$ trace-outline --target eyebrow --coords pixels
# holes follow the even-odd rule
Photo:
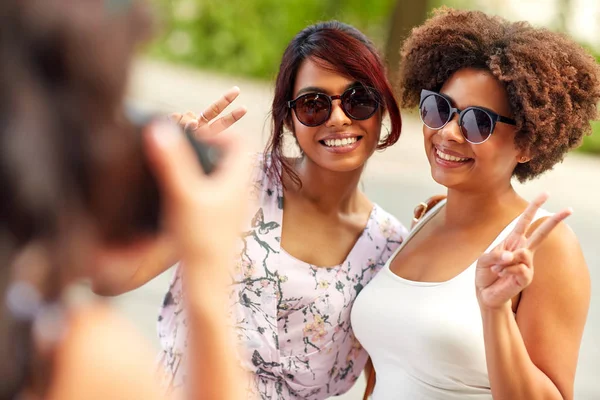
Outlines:
[[[330,95],[331,95],[331,93],[325,89],[319,87],[313,86],[309,86],[303,88],[299,90],[295,97],[297,97],[303,94],[310,93],[324,93]],[[346,86],[342,92],[342,93],[349,89],[353,87],[360,86],[360,82],[356,81],[355,81]]]

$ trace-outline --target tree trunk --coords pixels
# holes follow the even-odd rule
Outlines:
[[[420,25],[426,20],[429,9],[430,0],[397,0],[392,14],[390,20],[389,31],[385,49],[385,56],[388,69],[388,77],[396,89],[400,58],[400,50],[403,42],[411,31],[413,27]]]
[[[566,33],[569,29],[569,25],[572,14],[572,0],[559,0],[557,6],[558,11],[557,20],[557,29],[561,32]]]

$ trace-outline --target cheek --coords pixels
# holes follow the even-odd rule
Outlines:
[[[315,128],[307,127],[303,125],[297,121],[294,121],[292,134],[301,148],[304,148],[312,143],[313,139],[315,135]]]
[[[488,165],[490,169],[497,170],[512,170],[516,165],[516,160],[518,152],[511,140],[501,143],[487,142],[481,145],[473,146],[473,151],[477,159]]]
[[[378,143],[380,139],[381,135],[382,127],[382,120],[381,116],[377,115],[365,121],[361,121],[360,124],[361,129],[367,133],[367,137],[369,137],[372,142]]]
[[[425,141],[426,146],[431,146],[432,139],[435,135],[438,132],[423,125],[423,130],[422,128],[424,143]]]

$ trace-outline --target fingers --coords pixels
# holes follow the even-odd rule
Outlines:
[[[490,268],[494,266],[499,265],[504,266],[512,264],[514,261],[514,256],[513,252],[508,251],[504,251],[500,249],[496,249],[479,257],[477,264],[478,268]]]
[[[213,135],[221,132],[228,128],[235,123],[241,119],[247,112],[246,107],[240,107],[225,116],[220,118],[214,122],[210,126],[210,131]]]
[[[526,248],[533,251],[547,238],[550,233],[558,224],[571,215],[573,211],[570,207],[553,215],[545,220],[533,233],[528,239],[526,243]]]
[[[507,265],[497,264],[491,267],[491,271],[496,273],[500,277],[512,276],[518,285],[522,287],[529,285],[533,278],[533,252],[528,249],[520,249],[512,253],[512,261]]]
[[[222,117],[211,123],[210,122],[219,115],[238,97],[240,90],[236,85],[225,93],[220,99],[213,103],[198,115],[188,111],[186,114],[174,113],[170,114],[169,119],[180,126],[185,130],[191,130],[194,134],[198,138],[217,134],[228,128],[242,118],[247,112],[246,107],[240,107],[223,117]]]
[[[549,196],[547,193],[542,193],[535,198],[529,205],[523,213],[519,219],[514,229],[511,233],[511,237],[513,235],[523,236],[527,231],[537,212],[541,206],[545,203]]]
[[[533,278],[533,269],[524,264],[518,264],[503,268],[497,275],[502,278],[512,278],[518,287],[525,288],[532,282]]]
[[[218,100],[205,109],[202,113],[198,121],[201,126],[209,122],[219,115],[222,111],[234,101],[238,96],[240,92],[239,87],[235,86],[230,89]]]
[[[191,112],[184,113],[186,114],[173,113],[168,116],[169,120],[178,125],[185,130],[189,129],[193,131],[197,130],[199,126],[197,116]]]
[[[441,201],[445,199],[446,199],[447,196],[445,195],[433,195],[435,196],[431,196],[427,201],[428,206],[429,204],[429,208],[431,208],[438,204]]]

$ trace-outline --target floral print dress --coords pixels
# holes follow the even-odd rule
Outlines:
[[[259,161],[255,168],[252,191],[258,206],[246,230],[241,237],[239,257],[234,268],[230,295],[231,303],[228,310],[238,339],[241,343],[240,363],[250,374],[247,384],[249,397],[268,400],[291,399],[317,400],[344,393],[351,388],[363,369],[368,357],[354,336],[350,323],[350,310],[357,295],[382,267],[407,234],[406,229],[392,216],[375,204],[364,230],[343,263],[334,267],[317,267],[294,258],[280,247],[283,215],[283,188],[267,176],[264,164]],[[185,364],[187,329],[185,310],[183,306],[183,283],[178,265],[160,311],[158,329],[162,348],[161,363],[167,371],[167,383],[171,389],[185,385],[186,371]]]

